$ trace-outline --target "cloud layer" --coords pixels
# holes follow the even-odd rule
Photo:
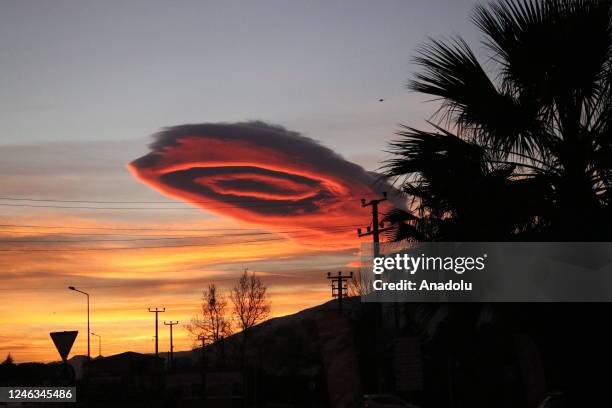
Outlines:
[[[176,126],[165,129],[156,135],[150,153],[131,162],[127,167],[138,179],[164,194],[193,204],[212,212],[287,233],[295,240],[307,244],[321,244],[321,238],[334,238],[330,243],[337,247],[355,243],[354,227],[368,222],[369,212],[361,206],[360,199],[364,197],[368,199],[378,193],[375,177],[356,164],[347,161],[337,154],[313,140],[281,127],[259,122],[238,123],[212,123]]]

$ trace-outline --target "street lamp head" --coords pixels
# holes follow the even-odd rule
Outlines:
[[[89,294],[76,288],[73,286],[68,286],[68,289],[71,290],[78,292],[87,296],[87,329],[88,333],[87,334],[87,361],[91,361],[90,354],[90,313],[89,298]]]

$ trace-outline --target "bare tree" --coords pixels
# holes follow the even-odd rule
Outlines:
[[[243,365],[246,352],[248,335],[251,328],[257,324],[265,320],[269,315],[271,307],[270,301],[268,300],[267,289],[260,278],[253,273],[249,274],[246,268],[233,289],[230,296],[234,307],[234,315],[242,332],[243,342],[241,356]]]
[[[365,274],[360,270],[353,274],[351,279],[348,283],[348,296],[361,296],[366,295],[372,292],[372,281],[371,277],[367,273]]]
[[[200,314],[192,318],[190,324],[185,327],[191,335],[199,339],[204,339],[205,344],[213,344],[220,357],[223,362],[225,361],[225,354],[224,339],[230,336],[232,333],[231,321],[226,315],[227,299],[218,293],[215,284],[210,284],[208,288],[202,291],[202,308]]]

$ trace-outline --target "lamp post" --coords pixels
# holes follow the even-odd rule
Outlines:
[[[99,357],[101,357],[101,335],[96,334],[92,332],[91,331],[91,335],[95,336],[99,338]]]
[[[81,293],[87,296],[87,334],[88,332],[87,339],[88,347],[87,356],[87,360],[90,361],[90,309],[89,294],[76,288],[73,286],[69,286],[68,289]]]

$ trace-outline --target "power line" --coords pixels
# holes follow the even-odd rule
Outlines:
[[[179,210],[202,211],[202,208],[186,207],[183,208],[179,207],[104,207],[82,206],[69,206],[47,205],[19,204],[0,203],[0,206],[8,207],[31,208],[42,208],[65,209],[77,209],[100,210]],[[255,205],[231,206],[215,206],[207,207],[204,209],[233,209],[237,207],[240,208],[255,208],[278,207],[292,207],[310,205],[314,204],[310,202],[306,202],[302,203],[275,203]]]
[[[180,232],[195,232],[218,231],[260,231],[267,228],[266,227],[256,228],[223,228],[189,229],[174,229],[164,226],[144,228],[140,227],[135,228],[103,227],[90,227],[68,226],[30,225],[32,224],[0,224],[0,227],[32,228],[61,229],[95,230],[126,231],[157,231]],[[330,225],[330,227],[354,227],[358,226],[354,224],[352,225]],[[311,228],[301,227],[298,229],[307,230],[312,230]],[[278,230],[279,232],[283,232],[283,230]]]
[[[13,230],[0,229],[1,234],[21,234],[25,234],[31,236],[108,236],[145,237],[171,237],[178,238],[201,237],[201,235],[184,235],[180,236],[164,234],[133,234],[119,233],[107,232],[109,233],[85,232],[82,233],[78,232],[49,231]]]
[[[233,235],[224,235],[202,236],[180,237],[154,238],[144,238],[122,239],[89,239],[85,242],[124,242],[153,241],[176,240],[200,239],[213,238],[230,238],[234,236],[245,236],[260,235],[258,234],[235,234]],[[59,240],[55,239],[47,240],[2,240],[0,237],[0,243],[46,243],[50,244],[61,243],[83,243],[83,241],[75,239],[69,240]]]
[[[268,232],[252,232],[248,233],[227,234],[196,236],[198,235],[177,237],[171,236],[164,236],[156,235],[155,238],[143,238],[99,239],[87,239],[87,242],[122,242],[145,241],[181,240],[216,238],[231,238],[243,236],[276,235],[280,233]],[[70,240],[52,239],[44,239],[34,240],[30,239],[14,240],[3,240],[0,236],[0,243],[80,243],[84,241],[74,239]],[[299,236],[302,230],[298,230],[294,231],[284,231],[281,233],[293,233]],[[347,227],[342,229],[331,229],[337,232],[348,231],[353,227]],[[61,233],[60,235],[76,235],[81,236],[90,234],[79,234]],[[113,236],[113,234],[99,234],[102,235]]]
[[[93,233],[60,232],[52,231],[32,232],[28,231],[0,230],[0,243],[54,243],[63,242],[67,243],[76,242],[83,242],[83,237],[93,236],[126,237],[146,237],[144,238],[129,238],[95,239],[87,239],[88,242],[114,242],[147,241],[180,240],[215,238],[231,238],[245,236],[265,236],[269,235],[276,236],[282,234],[290,234],[299,236],[305,234],[312,233],[317,230],[304,228],[300,229],[275,231],[265,231],[208,235],[181,235],[181,236],[157,234],[141,234]],[[9,238],[14,238],[10,235],[1,235],[7,233],[30,234],[23,238],[34,237],[42,237],[46,239],[3,239],[4,237]],[[351,230],[353,226],[337,227],[328,228],[326,231],[330,231],[341,232]],[[61,239],[52,239],[56,237],[73,236],[81,237],[80,240],[73,239],[69,240]]]
[[[0,288],[0,291],[27,291],[32,290],[36,291],[57,290],[66,290],[65,286],[52,287],[48,286],[32,287],[25,287],[21,285],[17,288]],[[127,282],[124,284],[94,285],[80,285],[80,288],[85,289],[89,289],[122,288],[134,285],[134,282]],[[241,277],[239,276],[235,276],[224,278],[201,278],[200,280],[204,283],[213,283],[231,281],[236,281]],[[293,278],[297,279],[302,278],[309,277],[309,275],[293,275],[273,273],[267,273],[266,277],[270,275],[285,278]],[[312,271],[312,276],[313,278],[320,273],[320,271],[331,268],[335,268],[339,265],[328,266],[324,265]],[[137,283],[146,285],[149,282],[138,280]],[[168,281],[159,281],[158,284],[168,283]],[[197,282],[191,282],[193,285],[197,284]],[[176,283],[176,281],[171,281],[169,282]]]
[[[289,203],[285,202],[262,202],[262,200],[252,200],[246,201],[230,200],[193,201],[185,202],[167,203],[159,202],[159,204],[198,204],[219,203],[219,202],[240,204],[247,203],[257,203],[252,205],[236,205],[206,206],[206,209],[212,209],[249,208],[286,207],[291,207],[313,205],[313,203],[308,201],[308,197],[301,200],[305,202],[293,202]],[[110,207],[70,205],[52,205],[30,204],[0,203],[0,206],[10,207],[29,208],[75,209],[104,210],[202,210],[201,208],[187,207]],[[6,197],[4,198],[0,197],[1,200],[45,202],[62,203],[79,203],[102,204],[124,204],[129,203],[134,204],[147,202],[98,201],[72,200],[15,199]],[[343,195],[335,198],[353,197],[353,195]]]
[[[13,197],[1,196],[0,200],[19,201],[45,202],[68,203],[99,204],[183,204],[182,202],[162,201],[125,201],[103,200],[98,201],[90,200],[72,200],[50,199],[37,198],[19,197]],[[258,203],[262,200],[238,200],[224,199],[223,202],[248,203]],[[355,193],[344,195],[342,196],[348,197],[363,196],[378,195],[374,193],[369,193]],[[207,200],[203,201],[192,201],[189,203],[198,204],[216,203],[220,200]]]
[[[235,242],[228,243],[202,244],[163,245],[157,246],[146,246],[124,247],[95,247],[77,248],[79,247],[71,248],[8,248],[0,249],[0,252],[67,252],[90,251],[102,251],[125,250],[157,249],[183,248],[190,247],[204,247],[219,246],[231,244],[235,244],[239,245],[244,244],[265,243],[266,242],[288,240],[284,237],[278,237],[280,238],[259,239],[259,240]],[[299,236],[303,238],[310,236],[315,237],[321,234],[306,234]]]
[[[220,243],[218,244],[192,244],[172,245],[150,246],[122,247],[101,247],[71,248],[20,248],[0,249],[0,252],[67,252],[90,251],[100,251],[123,250],[157,249],[183,248],[188,247],[207,247],[212,246],[227,245],[227,243]],[[247,244],[272,241],[284,240],[287,238],[271,238],[273,239],[268,239],[249,241],[236,242],[235,244]]]
[[[34,290],[38,291],[43,290],[64,290],[67,288],[65,286],[57,287],[51,287],[47,286],[39,287],[24,287],[21,285],[17,288],[0,288],[0,291],[15,291],[20,290],[25,291],[30,290]],[[123,288],[134,285],[134,282],[127,282],[124,284],[96,285],[81,285],[80,287],[84,289],[95,289],[118,288]],[[241,276],[232,276],[234,277],[213,279],[203,278],[201,280],[207,283],[212,282],[214,283],[227,281],[238,280]],[[138,281],[139,284],[145,284],[146,286],[147,281]],[[198,291],[201,289],[197,289]]]

